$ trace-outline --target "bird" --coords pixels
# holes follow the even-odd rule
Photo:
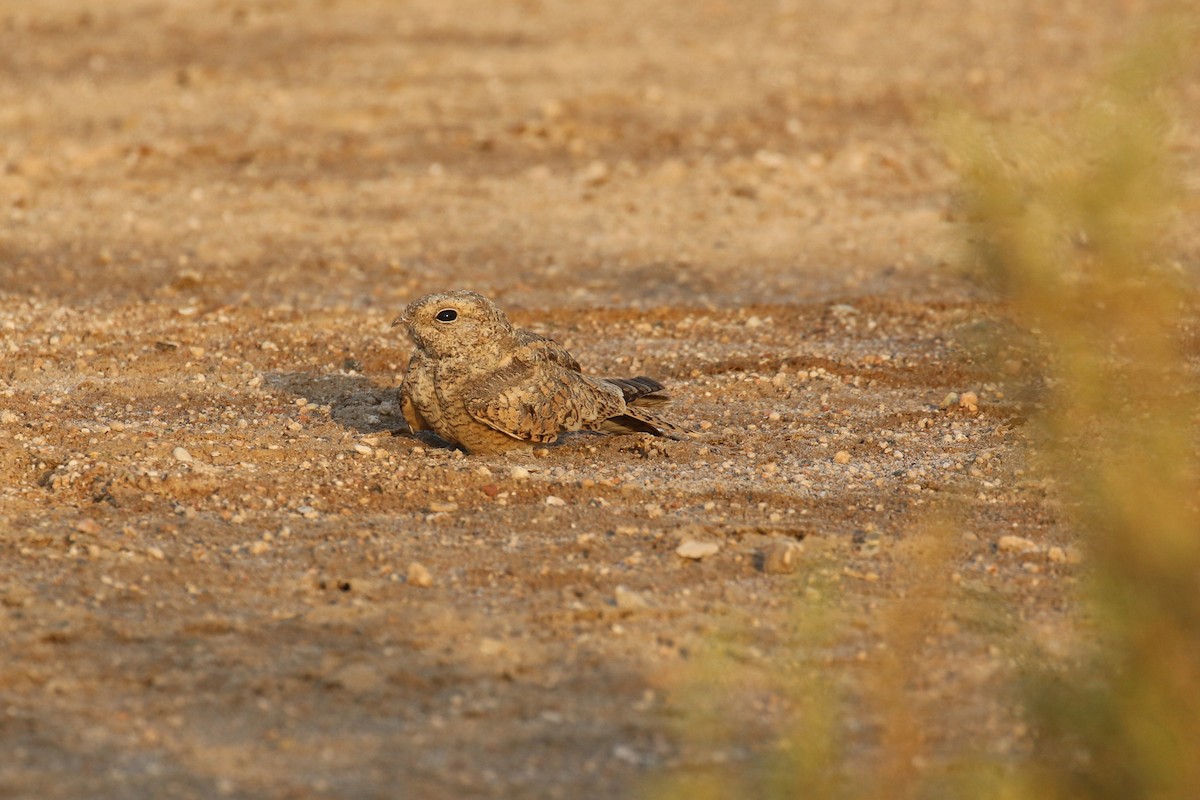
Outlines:
[[[657,416],[652,410],[670,400],[661,383],[649,377],[605,378],[585,374],[574,357],[556,341],[512,325],[502,310],[486,297],[469,289],[431,293],[410,303],[391,325],[404,327],[414,345],[399,393],[402,413],[412,432],[429,431],[472,454],[502,452],[552,443],[564,432],[591,431],[607,434],[643,433],[680,439],[689,434],[684,429]]]

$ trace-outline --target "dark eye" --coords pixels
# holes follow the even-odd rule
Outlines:
[[[458,312],[453,309],[443,309],[436,314],[436,318],[438,321],[447,323],[452,322],[458,317]]]

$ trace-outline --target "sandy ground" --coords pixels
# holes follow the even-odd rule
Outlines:
[[[0,10],[0,793],[7,797],[629,797],[649,775],[745,763],[774,748],[796,703],[767,679],[816,664],[849,702],[839,724],[849,760],[870,756],[882,736],[862,698],[906,608],[925,608],[902,693],[920,717],[920,764],[930,769],[968,748],[1005,757],[1030,748],[1028,728],[1012,698],[1013,680],[1033,644],[1059,650],[1074,635],[1079,552],[1046,483],[1029,472],[1027,364],[1015,353],[984,353],[997,312],[959,273],[953,170],[930,135],[929,115],[948,102],[997,118],[1065,110],[1148,13],[1144,4],[743,2],[508,2],[3,0]],[[462,287],[491,294],[519,324],[559,339],[594,373],[652,375],[670,386],[673,418],[699,432],[690,442],[574,436],[540,454],[476,458],[389,431],[402,425],[394,399],[409,348],[388,324],[405,303],[428,290]],[[686,735],[695,683],[718,653],[729,656],[721,683],[741,712],[725,738]],[[917,531],[947,505],[965,509],[943,538],[951,565],[926,581]],[[701,560],[675,552],[688,540],[720,546]],[[1197,164],[1194,128],[1175,147],[1185,165]],[[980,600],[927,611],[941,591]],[[974,392],[976,404],[940,407],[948,392]],[[802,623],[829,620],[820,637]]]

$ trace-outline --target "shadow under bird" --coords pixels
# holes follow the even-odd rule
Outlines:
[[[687,435],[685,431],[650,411],[669,400],[660,383],[648,377],[602,378],[583,374],[575,357],[553,340],[513,326],[503,312],[487,298],[473,291],[458,290],[427,295],[411,303],[392,325],[405,327],[415,346],[400,391],[403,415],[413,431],[430,431],[472,453],[496,452],[554,442],[562,432],[591,431],[608,434],[645,433],[661,436]]]

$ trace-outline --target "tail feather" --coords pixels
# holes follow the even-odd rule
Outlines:
[[[635,405],[627,406],[625,413],[605,420],[598,428],[601,432],[614,434],[645,433],[672,438],[687,438],[691,436],[690,432],[683,428],[667,421]]]
[[[631,378],[609,378],[603,379],[608,383],[614,385],[621,390],[626,403],[647,406],[658,405],[669,401],[669,395],[664,393],[665,387],[657,381],[645,376],[639,376]]]

